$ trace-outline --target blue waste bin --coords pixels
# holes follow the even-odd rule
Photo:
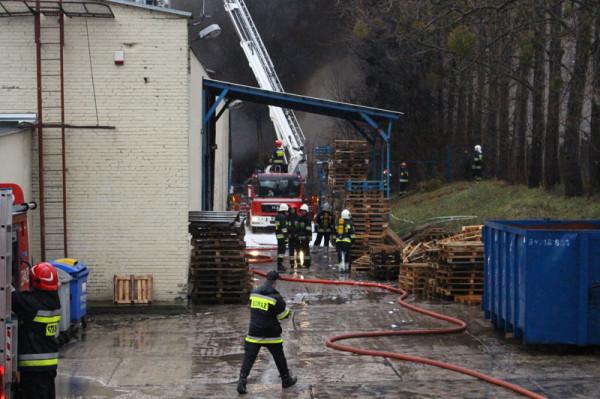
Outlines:
[[[73,279],[70,283],[70,290],[71,316],[70,318],[72,322],[78,322],[83,320],[87,313],[87,279],[89,272],[88,267],[82,262],[75,259],[60,259],[50,262],[52,265],[68,273]]]
[[[515,221],[486,221],[483,231],[485,254],[485,285],[482,306],[486,316],[498,328],[511,333],[525,343],[540,344],[572,344],[582,346],[600,344],[600,221],[519,220]]]

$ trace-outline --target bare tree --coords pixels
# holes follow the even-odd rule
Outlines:
[[[576,21],[577,25],[575,57],[573,71],[570,82],[569,102],[568,100],[563,154],[564,158],[563,173],[565,177],[565,194],[568,196],[579,196],[583,194],[583,186],[579,156],[580,154],[580,127],[581,123],[587,70],[589,57],[591,37],[591,17],[585,8],[590,5],[590,1],[582,0],[580,5],[576,5]]]

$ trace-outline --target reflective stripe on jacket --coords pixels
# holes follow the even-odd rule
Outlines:
[[[311,221],[307,212],[306,214],[300,215],[296,218],[296,232],[298,237],[302,239],[309,239],[312,235]]]
[[[480,153],[476,153],[473,158],[472,169],[482,169],[483,157],[484,156]]]
[[[279,321],[289,317],[291,313],[287,307],[285,302],[277,290],[276,291],[268,281],[264,284],[253,291],[250,296],[249,303],[251,316],[248,334],[245,339],[248,342],[260,344],[276,344],[284,342],[281,336],[282,330]]]
[[[284,213],[280,212],[276,215],[275,222],[275,230],[276,238],[279,240],[287,239],[288,235],[288,222],[287,224],[288,219]]]
[[[352,243],[355,238],[355,232],[354,227],[351,222],[351,221],[340,218],[338,223],[336,241],[337,243],[344,242],[348,243]]]
[[[18,335],[18,369],[24,371],[39,371],[56,370],[58,363],[58,343],[55,337],[57,333],[61,317],[59,296],[57,292],[50,292],[34,290],[30,292],[23,292],[13,291],[12,296],[12,310],[16,313],[19,320]]]
[[[399,179],[400,183],[408,183],[409,179],[409,175],[407,171],[402,171],[401,170]]]
[[[277,148],[274,152],[273,154],[272,161],[273,164],[284,164],[285,162],[285,154],[283,149],[281,149]]]

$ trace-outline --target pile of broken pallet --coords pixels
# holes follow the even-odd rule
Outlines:
[[[244,227],[239,212],[189,212],[189,231],[192,236],[192,250],[189,275],[190,285],[190,296],[193,303],[206,304],[247,303],[251,286],[245,254]]]
[[[352,272],[368,272],[371,277],[380,280],[398,280],[400,266],[402,263],[402,251],[405,245],[401,238],[391,230],[386,228],[383,237],[376,245],[371,240],[372,246],[361,250],[367,252],[361,254],[352,264]]]
[[[461,232],[439,240],[411,242],[404,248],[402,255],[403,259],[399,279],[400,287],[410,292],[421,295],[435,296],[470,304],[479,304],[483,293],[483,243],[481,239],[481,226],[464,226]]]

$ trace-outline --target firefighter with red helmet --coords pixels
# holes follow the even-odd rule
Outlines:
[[[272,171],[283,173],[287,173],[288,169],[288,166],[285,159],[285,154],[282,140],[277,139],[275,142],[276,147],[272,156],[271,159]]]
[[[58,291],[59,283],[57,270],[50,263],[38,263],[30,269],[30,280],[33,290],[24,292],[12,291],[12,310],[17,316],[19,321],[18,334],[18,369],[20,377],[19,387],[22,399],[55,399],[55,381],[58,362],[58,344],[56,337],[60,320],[61,309]]]

